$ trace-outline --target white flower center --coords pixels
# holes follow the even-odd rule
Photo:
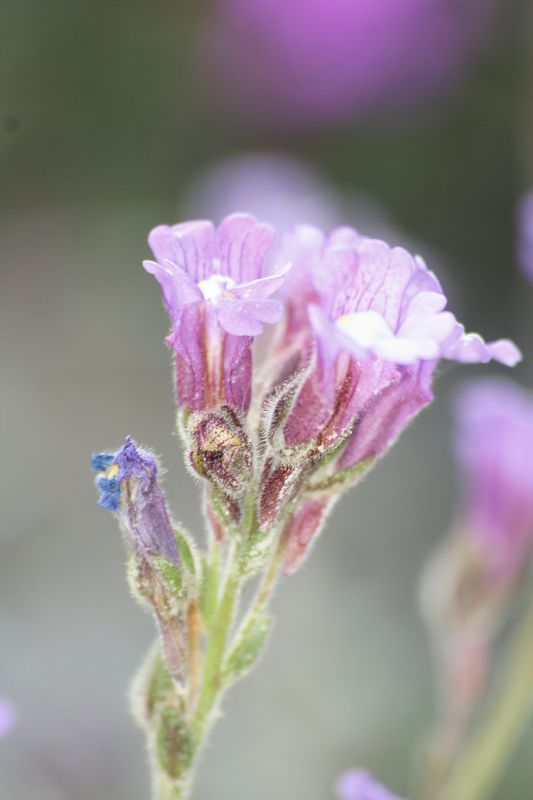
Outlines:
[[[372,311],[366,311],[364,312],[350,313],[344,314],[336,319],[335,324],[342,332],[351,338],[361,346],[366,347],[373,345],[377,340],[388,339],[394,336],[386,322],[380,315]]]
[[[231,277],[215,274],[206,279],[199,282],[198,287],[206,301],[217,302],[223,299],[230,299],[233,297],[231,290],[237,285]]]

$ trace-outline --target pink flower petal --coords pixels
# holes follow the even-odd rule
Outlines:
[[[268,225],[257,221],[255,217],[247,214],[233,214],[226,217],[218,227],[216,232],[217,252],[220,259],[220,273],[229,276],[238,284],[254,281],[261,277],[265,256],[272,246],[274,239],[274,230]]]

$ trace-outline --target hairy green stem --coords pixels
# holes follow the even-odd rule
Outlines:
[[[171,716],[163,737],[163,751],[154,734],[156,729],[150,722],[148,728],[154,775],[153,800],[185,800],[189,797],[200,752],[214,720],[219,703],[224,692],[235,679],[235,673],[228,669],[228,658],[245,636],[252,633],[271,597],[279,571],[283,555],[283,548],[278,542],[249,608],[235,634],[233,630],[239,596],[246,579],[241,560],[247,545],[255,532],[255,501],[248,500],[241,531],[230,540],[227,555],[222,562],[220,543],[212,540],[210,544],[210,554],[204,565],[205,579],[200,605],[205,634],[205,648],[200,668],[194,672],[199,688],[189,686],[182,716],[178,706],[177,721],[173,715],[172,708],[176,708],[176,698],[170,700]],[[168,752],[177,757],[177,761],[170,761],[170,770],[165,763]],[[191,756],[180,765],[182,754]],[[188,630],[195,632],[194,625],[189,624]],[[162,717],[167,712],[163,708]]]
[[[512,646],[507,667],[500,692],[493,707],[459,761],[439,796],[439,800],[480,800],[488,797],[503,772],[513,747],[517,741],[533,711],[533,594],[529,606],[521,623]]]
[[[236,638],[244,638],[254,625],[257,619],[267,606],[274,590],[284,552],[282,545],[278,543],[273,556],[265,572],[256,594],[248,611],[244,619]]]
[[[235,559],[231,558],[228,561],[228,569],[224,589],[213,624],[209,627],[202,682],[197,705],[192,723],[192,730],[195,749],[200,745],[206,733],[205,729],[208,718],[218,698],[221,688],[221,669],[232,621],[240,584],[238,571],[234,563]]]

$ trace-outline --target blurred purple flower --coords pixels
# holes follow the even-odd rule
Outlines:
[[[533,546],[533,395],[513,382],[502,378],[486,378],[471,382],[459,392],[456,405],[456,451],[465,487],[462,516],[464,529],[480,548],[495,577],[507,582],[515,577],[530,557]]]
[[[177,565],[179,560],[176,542],[171,522],[169,518],[163,493],[157,482],[157,462],[151,454],[139,448],[131,437],[127,437],[123,446],[115,453],[104,453],[94,454],[92,460],[93,469],[98,473],[96,480],[100,493],[98,503],[103,507],[118,513],[120,520],[131,535],[134,547],[144,556],[160,556]]]
[[[496,5],[494,0],[313,0],[214,0],[214,10],[200,41],[203,63],[207,62],[214,83],[224,91],[225,98],[265,125],[292,128],[328,124],[385,107],[394,109],[434,95],[459,77],[467,64],[485,41],[491,29]]]
[[[188,215],[201,214],[213,219],[220,219],[236,209],[246,209],[261,219],[268,219],[278,233],[283,233],[305,220],[309,223],[323,227],[332,227],[342,214],[340,196],[324,179],[303,162],[288,155],[270,152],[255,152],[228,158],[203,172],[188,191],[185,209]]]
[[[162,288],[163,300],[173,328],[167,340],[176,352],[176,386],[178,402],[190,410],[198,411],[224,402],[246,411],[250,401],[251,371],[251,345],[254,338],[262,332],[264,323],[276,323],[284,311],[281,302],[269,297],[281,286],[286,269],[270,274],[266,273],[265,258],[274,241],[273,229],[247,214],[233,214],[226,217],[216,229],[210,221],[195,221],[171,226],[161,225],[152,230],[148,241],[157,261],[144,261],[144,268],[156,277]]]
[[[4,697],[0,697],[0,739],[10,733],[15,724],[16,716],[15,708],[11,701]]]
[[[518,208],[518,254],[519,262],[526,276],[533,281],[533,191],[529,191],[522,199]]]
[[[350,770],[341,775],[336,785],[336,792],[339,800],[400,800],[400,798],[393,794],[387,789],[376,781],[369,773],[361,770]]]
[[[330,446],[356,421],[355,427],[339,459],[339,467],[346,468],[381,454],[417,412],[432,399],[431,380],[434,369],[441,358],[471,363],[497,360],[512,366],[521,358],[516,346],[506,339],[487,344],[478,334],[468,334],[452,313],[445,310],[446,298],[436,278],[419,257],[415,258],[402,248],[391,248],[383,242],[366,238],[350,228],[338,228],[328,238],[314,228],[299,228],[289,246],[294,264],[287,286],[288,324],[283,347],[289,351],[294,346],[302,361],[311,354],[311,369],[285,424],[285,438],[291,446],[315,438],[321,445]],[[308,321],[302,312],[302,301],[308,304]],[[298,244],[305,255],[298,258]]]

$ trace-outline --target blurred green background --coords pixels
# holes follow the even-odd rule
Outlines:
[[[166,488],[176,517],[202,535],[193,482],[183,468],[176,438],[169,355],[163,341],[167,325],[156,284],[139,266],[148,253],[145,235],[156,223],[178,221],[196,175],[227,156],[259,150],[293,155],[314,169],[343,197],[363,194],[383,208],[406,237],[423,243],[444,267],[444,281],[468,327],[493,338],[508,334],[522,346],[527,359],[514,375],[532,385],[532,288],[526,285],[515,264],[515,204],[533,180],[532,34],[530,1],[502,0],[501,20],[490,45],[446,99],[413,117],[385,125],[345,125],[320,133],[276,137],[232,117],[204,86],[194,34],[208,3],[126,1],[6,0],[0,6],[0,218],[2,363],[2,530],[0,536],[0,693],[12,697],[19,710],[18,726],[0,745],[0,799],[5,800],[141,800],[149,795],[142,737],[128,715],[127,685],[153,636],[152,623],[129,598],[123,574],[124,551],[113,518],[97,507],[89,462],[90,451],[118,445],[127,433],[159,452],[167,469]],[[456,382],[475,370],[444,368],[436,386],[437,399],[362,486],[342,501],[304,569],[281,586],[275,603],[276,626],[268,652],[255,674],[233,690],[204,757],[195,798],[330,799],[335,776],[348,766],[365,765],[399,793],[408,794],[414,754],[434,712],[431,658],[416,607],[416,584],[423,563],[452,520],[458,494],[450,452],[448,400]],[[493,800],[529,800],[533,795],[531,730]],[[338,223],[359,224],[349,215]]]

